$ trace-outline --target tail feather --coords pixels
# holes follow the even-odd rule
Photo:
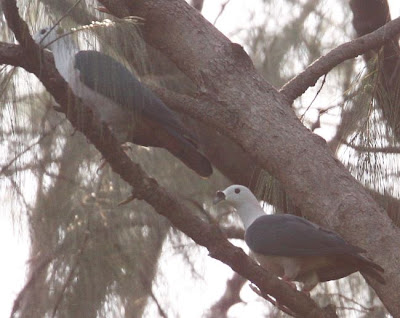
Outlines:
[[[198,151],[195,147],[190,144],[187,144],[179,149],[173,148],[167,148],[172,154],[183,162],[187,166],[203,177],[208,177],[213,173],[212,167],[208,159]]]
[[[193,170],[198,174],[203,177],[208,177],[212,174],[213,170],[211,164],[207,158],[198,150],[196,145],[193,144],[192,140],[188,140],[183,136],[178,133],[171,134],[171,131],[168,138],[164,140],[163,144],[163,148],[167,149],[171,153],[181,161],[187,166]]]
[[[359,271],[363,274],[365,274],[370,277],[382,284],[386,284],[386,282],[382,275],[384,273],[384,269],[382,267],[375,263],[359,255],[360,267]]]

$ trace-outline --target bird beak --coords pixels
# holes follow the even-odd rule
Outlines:
[[[213,204],[215,205],[221,201],[225,200],[225,193],[222,191],[217,191],[216,194],[215,199],[214,197]]]

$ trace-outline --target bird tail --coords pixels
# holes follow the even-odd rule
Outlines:
[[[358,255],[358,259],[360,263],[360,272],[372,278],[382,284],[386,284],[386,282],[382,275],[384,273],[384,269],[382,267],[375,263],[360,255]]]
[[[195,171],[196,173],[205,178],[210,176],[213,172],[211,164],[207,158],[198,150],[193,142],[180,135],[169,132],[175,138],[169,138],[169,142],[167,142],[162,146],[165,148],[176,157],[180,160],[188,167]]]

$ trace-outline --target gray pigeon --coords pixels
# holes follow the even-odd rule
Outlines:
[[[91,50],[79,50],[76,44],[68,36],[64,36],[62,29],[46,27],[40,30],[34,37],[35,41],[43,47],[50,49],[53,53],[56,66],[61,75],[68,83],[74,93],[88,104],[103,122],[107,123],[114,135],[120,143],[130,142],[138,145],[164,148],[201,176],[206,178],[212,174],[212,167],[208,159],[198,150],[196,138],[192,132],[186,128],[175,113],[170,109],[155,95],[146,87],[126,68],[116,60],[100,52]]]
[[[259,202],[247,187],[239,185],[231,185],[223,191],[218,191],[214,200],[215,204],[224,200],[235,208],[243,223],[245,230],[245,242],[249,246],[252,255],[259,263],[263,267],[288,282],[296,281],[304,283],[302,291],[308,293],[320,282],[340,279],[358,271],[374,279],[380,283],[386,284],[382,275],[384,271],[382,267],[359,254],[366,252],[362,248],[349,244],[336,233],[325,229],[303,218],[288,214],[267,215],[260,206]]]

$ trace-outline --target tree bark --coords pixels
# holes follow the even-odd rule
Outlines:
[[[324,140],[308,131],[298,120],[284,96],[277,91],[257,73],[248,57],[239,45],[232,43],[184,1],[178,0],[165,1],[157,0],[145,1],[113,1],[114,7],[109,6],[110,11],[118,15],[114,9],[117,3],[131,14],[145,18],[144,35],[147,42],[163,52],[189,77],[197,84],[202,94],[215,102],[215,108],[198,108],[191,110],[205,122],[213,126],[226,136],[234,140],[262,167],[279,180],[289,195],[305,216],[314,221],[338,232],[349,241],[368,250],[368,256],[384,267],[387,282],[385,286],[369,281],[389,311],[395,316],[400,316],[399,290],[400,278],[398,271],[400,264],[400,232],[362,186],[350,174],[339,161],[335,159]]]

